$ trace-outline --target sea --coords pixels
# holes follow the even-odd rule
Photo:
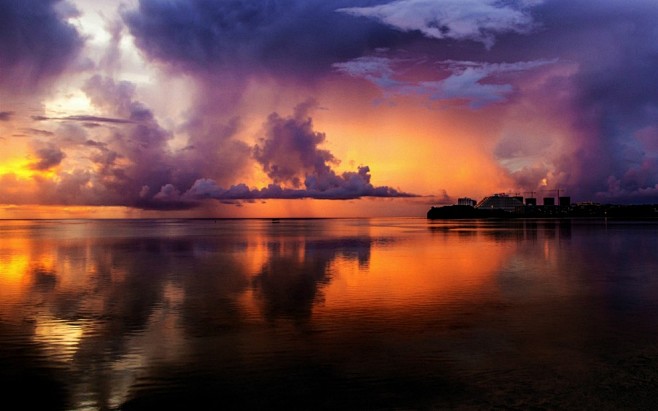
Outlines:
[[[0,385],[5,409],[64,410],[549,410],[658,410],[658,221],[561,220],[428,220],[424,218],[378,218],[374,219],[273,219],[45,220],[0,220]]]

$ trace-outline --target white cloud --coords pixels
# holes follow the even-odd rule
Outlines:
[[[450,100],[465,101],[468,106],[473,109],[481,108],[494,103],[505,101],[507,97],[514,89],[511,84],[490,82],[497,77],[507,73],[525,71],[554,63],[558,60],[540,60],[524,62],[506,63],[482,63],[467,61],[456,61],[448,60],[440,63],[441,68],[447,71],[450,75],[439,80],[434,80],[414,82],[395,79],[395,71],[394,66],[404,61],[381,57],[362,57],[351,61],[333,64],[338,71],[353,77],[365,79],[376,85],[387,94],[399,94],[406,95],[413,94],[426,95],[432,100]]]
[[[527,9],[531,6],[541,2],[537,0],[504,2],[497,0],[397,0],[390,3],[368,7],[360,7],[342,8],[337,11],[356,16],[368,17],[379,21],[401,31],[411,31],[418,30],[428,37],[439,39],[471,40],[483,43],[488,48],[492,47],[495,41],[495,35],[508,32],[523,33],[528,33],[534,28],[535,24]]]

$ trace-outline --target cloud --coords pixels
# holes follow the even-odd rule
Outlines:
[[[495,35],[508,32],[526,34],[535,29],[535,23],[529,12],[529,6],[535,5],[541,1],[511,1],[503,2],[496,0],[397,0],[392,2],[368,7],[351,7],[338,9],[338,11],[354,16],[370,18],[402,31],[418,31],[431,38],[438,39],[470,40],[482,43],[489,49],[495,44]]]
[[[65,157],[65,153],[58,147],[53,144],[47,144],[43,146],[36,149],[35,153],[39,159],[31,165],[32,169],[41,171],[50,169],[59,165]]]
[[[403,82],[394,79],[396,73],[392,66],[397,62],[389,57],[373,56],[364,56],[345,62],[334,63],[333,67],[340,72],[356,78],[362,78],[374,84],[384,90],[390,90],[401,89],[405,86]]]
[[[71,116],[58,117],[36,116],[32,116],[32,119],[36,121],[48,121],[53,120],[70,121],[88,123],[99,123],[122,124],[128,124],[133,123],[136,121],[125,119],[113,118],[97,116],[89,115],[73,115]]]
[[[272,113],[265,124],[265,135],[254,148],[253,153],[255,160],[262,166],[263,170],[274,182],[268,186],[260,189],[252,189],[244,184],[234,185],[227,189],[221,187],[211,179],[204,178],[196,181],[182,197],[197,200],[208,198],[223,200],[288,199],[310,198],[321,199],[354,199],[364,197],[410,197],[415,196],[386,186],[375,187],[371,183],[370,167],[366,166],[358,167],[357,171],[338,174],[331,168],[339,161],[328,151],[318,147],[326,140],[325,134],[314,130],[309,112],[317,105],[312,99],[297,106],[291,117],[282,117],[276,113]]]
[[[351,5],[353,1],[343,0],[328,2],[321,0],[276,0],[265,2],[261,0],[175,0],[171,1],[151,0],[140,0],[137,8],[124,12],[123,17],[139,48],[151,58],[168,63],[173,67],[186,71],[213,73],[219,68],[238,71],[243,75],[258,72],[281,77],[296,78],[328,72],[333,62],[357,57],[365,51],[394,44],[401,36],[392,30],[375,23],[354,24],[353,18],[334,10],[339,7]]]
[[[34,89],[42,83],[62,73],[71,60],[75,57],[82,47],[83,39],[73,26],[64,21],[70,16],[62,13],[65,7],[57,7],[66,3],[58,0],[3,0],[0,4],[0,87],[18,92]],[[68,14],[76,11],[68,7]]]
[[[451,73],[447,78],[437,81],[420,82],[420,91],[425,91],[434,100],[467,100],[469,107],[475,109],[506,100],[507,95],[512,94],[513,88],[512,84],[484,83],[485,80],[496,80],[496,77],[509,73],[527,71],[549,64],[555,63],[557,60],[540,60],[536,61],[507,63],[481,63],[458,61],[449,61],[443,62]]]
[[[5,0],[0,5],[0,124],[7,140],[13,135],[42,140],[31,147],[37,194],[32,197],[51,203],[108,204],[147,208],[186,208],[204,204],[204,198],[235,202],[274,198],[349,198],[405,195],[396,189],[372,186],[369,166],[345,170],[327,147],[328,136],[315,128],[311,114],[314,104],[307,102],[288,115],[290,103],[311,95],[330,104],[349,94],[349,108],[364,104],[374,87],[361,88],[353,79],[366,80],[399,106],[387,107],[395,117],[422,99],[426,108],[469,108],[479,113],[441,111],[458,128],[481,143],[493,167],[503,166],[505,183],[516,182],[534,189],[543,179],[567,189],[574,198],[628,201],[653,198],[658,180],[658,90],[656,50],[658,9],[648,0],[590,2],[585,0],[332,0],[135,0],[127,7],[103,6],[106,36],[83,38],[76,27],[86,30],[97,9],[81,2],[81,16],[68,1]],[[78,103],[81,90],[93,107],[67,112],[67,105]],[[80,56],[105,75],[86,79]],[[155,101],[164,92],[177,92],[186,85],[177,101]],[[264,121],[260,135],[253,134],[254,124]],[[247,185],[265,175],[262,187]],[[133,71],[137,60],[149,73]],[[450,142],[441,141],[436,147],[451,147]],[[168,76],[176,76],[169,91]],[[12,144],[29,144],[17,138]],[[57,174],[51,181],[43,176]]]
[[[493,152],[496,158],[504,161],[509,160],[522,159],[530,157],[540,157],[546,154],[551,147],[552,142],[550,138],[536,138],[536,136],[520,135],[507,135],[500,140],[494,148]]]
[[[254,149],[254,157],[262,166],[265,173],[276,183],[288,183],[295,187],[299,187],[305,175],[325,176],[331,173],[330,163],[336,164],[338,160],[327,150],[320,149],[318,146],[325,142],[326,137],[324,133],[314,132],[312,121],[307,112],[317,104],[313,101],[309,101],[297,106],[293,117],[283,118],[276,113],[270,115],[266,124],[266,135]]]
[[[378,197],[382,198],[399,197],[418,197],[413,194],[402,192],[387,186],[373,186],[370,182],[371,177],[369,166],[358,167],[357,172],[346,172],[340,175],[333,174],[330,180],[318,180],[313,176],[309,176],[305,182],[305,189],[286,188],[276,184],[271,184],[261,189],[251,188],[244,184],[233,185],[227,189],[220,187],[211,179],[198,179],[191,188],[183,195],[183,199],[198,200],[208,199],[225,200],[287,199],[302,199],[306,198],[332,200],[341,200],[356,199],[364,197]]]
[[[84,115],[56,117],[39,116],[33,120],[41,122],[53,121],[64,122],[48,137],[49,143],[44,149],[39,142],[34,151],[39,160],[32,168],[43,170],[66,161],[66,166],[58,170],[57,179],[39,179],[37,188],[39,200],[47,204],[110,205],[148,208],[157,192],[152,192],[150,197],[139,196],[143,186],[161,187],[167,184],[190,184],[201,175],[196,174],[188,177],[176,168],[176,158],[167,147],[172,134],[160,126],[152,112],[135,98],[132,83],[118,82],[99,76],[94,76],[87,81],[83,89],[97,109],[101,109],[108,115]],[[112,127],[86,128],[90,121],[112,125]]]
[[[27,128],[23,130],[23,131],[31,135],[48,136],[53,136],[54,134],[53,132],[45,130],[32,128]]]
[[[262,139],[253,147],[235,138],[241,127],[238,118],[223,124],[202,106],[197,106],[185,123],[170,131],[162,127],[151,110],[135,97],[136,89],[132,83],[115,81],[105,77],[92,76],[82,88],[96,109],[102,109],[103,114],[54,117],[41,116],[33,119],[40,122],[56,121],[62,123],[48,136],[48,143],[34,142],[33,154],[37,159],[31,167],[35,170],[51,170],[66,161],[66,166],[56,169],[57,179],[35,178],[38,199],[45,204],[118,205],[146,209],[170,210],[195,208],[212,199],[237,204],[258,199],[291,199],[306,198],[329,199],[348,199],[364,197],[402,197],[411,195],[386,186],[377,187],[370,183],[370,170],[366,165],[355,172],[336,173],[331,167],[339,162],[328,150],[322,148],[326,138],[324,133],[315,131],[309,113],[317,104],[311,100],[298,105],[291,117],[285,117],[273,112],[264,123]],[[260,165],[272,183],[262,188],[251,188],[241,181],[249,169]],[[174,150],[170,144],[174,137],[187,139],[184,150]],[[91,121],[113,126],[89,129],[85,126]]]
[[[576,69],[565,79],[556,78],[542,86],[534,96],[535,104],[541,112],[555,112],[555,121],[569,127],[569,137],[560,150],[543,159],[553,176],[552,184],[567,187],[572,197],[595,201],[644,202],[658,202],[655,186],[658,181],[658,170],[653,165],[658,155],[646,138],[658,125],[658,62],[657,56],[658,32],[655,27],[658,11],[652,1],[635,0],[622,3],[611,1],[598,2],[595,8],[585,1],[554,0],[540,5],[534,10],[544,29],[529,38],[518,39],[503,47],[507,53],[553,53],[560,56],[560,60],[572,62]]]
[[[377,56],[369,56],[355,59],[351,61],[333,64],[334,68],[340,72],[354,77],[366,79],[377,86],[389,95],[401,94],[406,95],[414,94],[425,95],[432,100],[439,100],[452,101],[458,104],[464,102],[472,109],[479,109],[495,103],[506,101],[508,96],[515,90],[511,84],[501,82],[505,75],[532,70],[547,65],[556,63],[557,59],[509,63],[487,63],[468,61],[456,61],[448,60],[440,62],[437,66],[448,75],[440,80],[417,81],[399,80],[395,66],[409,65],[409,61]]]

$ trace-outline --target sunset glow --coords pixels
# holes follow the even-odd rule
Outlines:
[[[657,10],[653,1],[605,2],[549,0],[521,1],[340,0],[336,2],[279,0],[266,7],[259,1],[161,0],[132,0],[119,4],[92,0],[8,1],[3,4],[0,38],[0,143],[6,147],[0,155],[0,204],[24,216],[59,217],[67,213],[56,207],[73,207],[78,215],[92,217],[311,217],[391,215],[420,216],[430,205],[451,204],[459,197],[480,198],[498,192],[537,192],[559,188],[576,202],[658,203],[658,109],[655,50]]]

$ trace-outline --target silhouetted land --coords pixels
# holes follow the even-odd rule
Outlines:
[[[567,206],[522,206],[513,212],[509,212],[501,209],[490,209],[476,208],[471,206],[455,205],[439,207],[432,207],[427,213],[427,219],[469,219],[492,218],[598,218],[621,219],[658,219],[658,205],[648,205],[574,204]]]

